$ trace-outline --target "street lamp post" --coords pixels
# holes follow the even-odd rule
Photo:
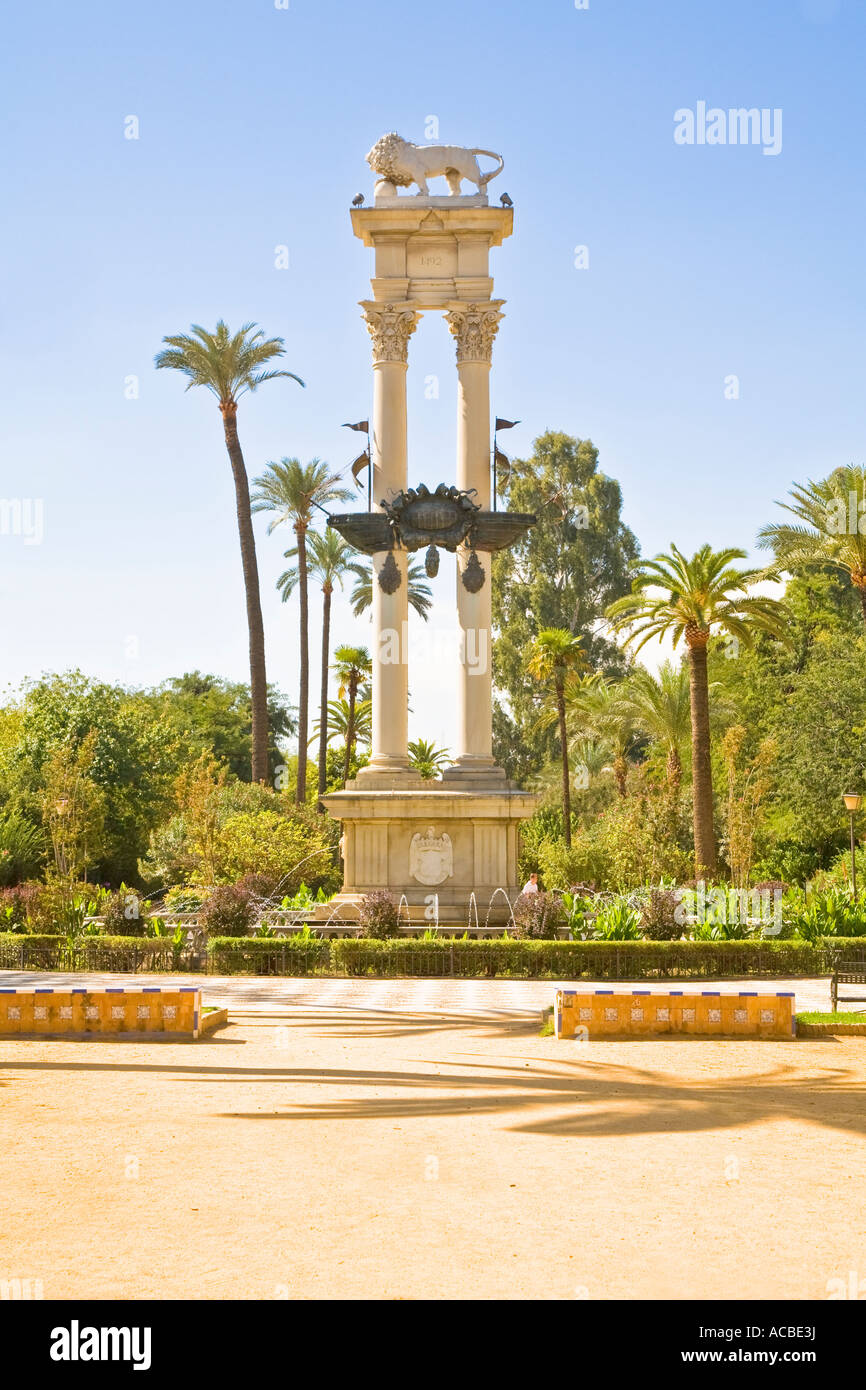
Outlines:
[[[857,897],[856,864],[854,820],[855,815],[862,805],[863,796],[853,793],[844,793],[842,799],[849,814],[852,888],[852,895],[855,902]]]

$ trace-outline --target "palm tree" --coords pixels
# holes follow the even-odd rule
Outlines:
[[[353,748],[359,744],[370,745],[372,730],[372,701],[361,688],[354,707],[350,712],[349,701],[345,698],[328,701],[328,744],[335,742],[346,744],[348,734],[351,726]],[[313,737],[309,742],[314,743],[320,734],[320,720],[313,723]]]
[[[288,370],[262,370],[267,363],[285,353],[283,338],[265,339],[263,330],[248,322],[234,335],[220,319],[213,334],[198,325],[192,325],[191,334],[164,337],[165,348],[154,358],[157,369],[176,369],[189,378],[188,388],[204,385],[217,399],[223,419],[225,441],[234,479],[238,528],[245,588],[249,643],[252,722],[252,782],[265,781],[268,774],[268,748],[269,736],[264,633],[247,472],[237,430],[237,402],[244,393],[255,391],[262,383],[280,377],[290,378],[303,387],[303,380]]]
[[[843,572],[858,591],[864,623],[866,623],[866,534],[862,528],[866,526],[859,509],[866,494],[866,467],[848,465],[836,469],[824,480],[794,486],[791,491],[792,503],[777,503],[800,520],[801,525],[780,522],[766,525],[759,533],[758,544],[764,549],[774,549],[777,567],[793,573],[818,567],[828,566]]]
[[[450,762],[450,754],[448,750],[439,748],[433,742],[422,739],[418,739],[408,743],[408,751],[410,764],[422,779],[429,780],[437,778],[441,772]]]
[[[331,474],[326,463],[316,459],[305,465],[295,458],[284,458],[277,462],[270,462],[266,473],[256,479],[252,505],[253,512],[269,511],[275,514],[268,527],[269,534],[282,522],[291,522],[297,538],[298,584],[300,607],[300,680],[298,726],[298,757],[296,802],[304,802],[306,798],[308,721],[309,711],[308,583],[306,538],[314,508],[325,509],[329,502],[347,500],[352,494],[340,484],[339,476]]]
[[[667,755],[667,781],[671,791],[678,791],[682,777],[682,763],[681,750],[690,732],[690,701],[688,668],[681,662],[666,661],[659,668],[656,676],[644,667],[636,667],[626,679],[623,689],[623,699],[631,709],[635,725],[663,748]]]
[[[532,650],[527,669],[536,680],[550,687],[558,726],[561,747],[564,830],[566,847],[571,847],[571,812],[568,738],[566,720],[565,686],[568,675],[583,668],[587,662],[580,638],[565,629],[547,628],[539,631],[532,643]]]
[[[330,651],[330,629],[332,596],[335,584],[342,586],[343,579],[353,568],[353,558],[356,553],[335,530],[327,527],[324,533],[312,532],[308,533],[308,574],[320,581],[323,597],[320,705],[318,763],[318,779],[319,811],[325,812],[320,798],[325,794],[327,779],[328,709],[328,682]],[[284,603],[289,599],[299,581],[298,565],[283,572],[276,581]],[[296,560],[300,554],[297,545],[284,553],[287,560]]]
[[[339,682],[338,693],[341,700],[346,699],[348,704],[344,769],[344,786],[348,779],[353,746],[357,736],[356,719],[356,705],[359,689],[366,685],[372,673],[372,661],[367,648],[342,645],[335,650],[335,673]]]
[[[565,700],[567,712],[578,715],[582,732],[600,741],[608,750],[612,761],[609,770],[613,773],[618,793],[622,799],[627,796],[628,751],[634,740],[637,728],[634,712],[624,697],[622,684],[614,684],[596,674],[566,681]]]
[[[606,612],[616,630],[630,629],[628,641],[637,640],[636,651],[652,639],[672,636],[674,648],[684,638],[689,664],[693,784],[693,815],[696,873],[714,873],[716,864],[711,763],[707,647],[713,631],[724,631],[745,646],[751,645],[758,631],[783,636],[786,610],[776,599],[748,593],[765,572],[753,569],[736,569],[731,562],[745,558],[746,551],[730,548],[715,552],[705,543],[690,560],[673,545],[670,552],[640,563],[630,594],[615,601]]]
[[[426,622],[432,603],[432,591],[423,579],[425,572],[424,566],[418,562],[409,562],[407,574],[407,597],[410,605]],[[351,567],[357,577],[357,581],[349,596],[354,617],[360,617],[372,604],[372,567],[361,563],[356,563]]]

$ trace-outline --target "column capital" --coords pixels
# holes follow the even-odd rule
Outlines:
[[[374,363],[385,362],[396,362],[406,364],[408,360],[408,341],[421,317],[420,313],[411,302],[395,302],[361,301],[365,321],[372,340]]]
[[[499,323],[504,316],[500,309],[505,300],[492,300],[479,303],[454,303],[445,315],[449,327],[456,340],[458,365],[465,362],[491,363],[493,342],[497,333]]]

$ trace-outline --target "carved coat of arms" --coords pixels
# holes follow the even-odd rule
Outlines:
[[[410,843],[409,864],[410,873],[418,882],[430,886],[437,886],[453,875],[453,851],[452,842],[447,832],[437,837],[432,826],[423,834],[418,832],[413,835]]]

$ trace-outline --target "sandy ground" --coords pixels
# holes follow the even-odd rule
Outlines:
[[[827,1298],[827,1281],[858,1271],[865,1287],[863,1180],[866,1169],[866,1039],[784,1041],[641,1040],[567,1043],[539,1037],[537,1018],[287,1005],[284,1001],[233,1014],[237,1021],[210,1040],[185,1044],[3,1040],[0,1055],[0,1278],[41,1279],[45,1298],[705,1298]]]

